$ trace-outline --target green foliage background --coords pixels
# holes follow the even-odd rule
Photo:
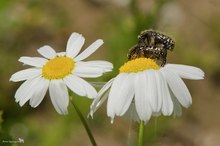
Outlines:
[[[219,89],[220,85],[220,67],[219,63],[220,53],[220,20],[219,1],[213,0],[198,2],[199,1],[181,0],[177,1],[171,0],[152,0],[148,1],[142,0],[123,0],[113,1],[107,0],[103,1],[91,0],[66,0],[62,1],[56,0],[23,0],[19,1],[13,0],[0,0],[0,75],[1,79],[0,86],[0,145],[11,145],[2,142],[2,140],[17,140],[19,137],[24,139],[24,146],[49,146],[90,145],[89,140],[72,106],[69,106],[69,116],[61,116],[56,113],[52,105],[48,94],[38,108],[33,109],[27,104],[21,108],[14,100],[14,94],[21,83],[15,83],[9,82],[10,76],[15,72],[25,68],[17,61],[20,56],[39,56],[36,50],[40,47],[47,44],[59,51],[64,51],[66,46],[67,39],[72,32],[78,32],[83,34],[86,39],[86,43],[83,49],[97,39],[102,38],[105,44],[87,60],[98,59],[108,60],[114,64],[114,71],[92,81],[106,81],[118,74],[118,69],[127,59],[127,52],[137,41],[137,36],[142,30],[149,29],[155,29],[164,33],[172,37],[176,42],[176,46],[173,53],[168,52],[168,62],[173,63],[179,63],[197,66],[204,70],[206,74],[205,80],[201,81],[185,81],[193,97],[193,106],[189,109],[185,109],[182,117],[174,119],[171,117],[166,117],[152,118],[146,126],[145,137],[145,145],[188,145],[192,144],[200,146],[203,141],[196,141],[196,137],[202,139],[206,137],[205,133],[209,132],[207,136],[214,135],[218,135],[220,130],[220,101],[219,97],[220,93]],[[137,126],[128,120],[121,118],[116,118],[114,124],[110,124],[110,120],[106,115],[105,104],[95,115],[94,119],[88,119],[89,124],[99,145],[110,146],[135,145]],[[92,101],[86,98],[73,95],[75,101],[86,117],[89,111],[89,107]],[[188,132],[193,129],[196,133]],[[214,138],[213,142],[220,142]]]

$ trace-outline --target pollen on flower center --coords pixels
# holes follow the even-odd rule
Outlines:
[[[42,71],[42,76],[45,78],[50,80],[55,79],[61,79],[70,74],[71,74],[73,69],[74,69],[75,63],[72,58],[62,56],[60,57],[56,57],[50,60],[43,66]]]
[[[122,66],[121,66],[119,70],[121,74],[122,73],[126,73],[139,72],[150,69],[158,70],[160,68],[157,63],[153,60],[148,58],[136,58],[138,59],[131,60],[127,62]]]

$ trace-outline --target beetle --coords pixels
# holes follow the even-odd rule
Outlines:
[[[129,50],[128,55],[128,60],[132,60],[138,58],[144,57],[153,59],[161,62],[161,66],[163,66],[166,64],[167,50],[173,51],[175,44],[175,43],[170,37],[163,34],[159,32],[152,30],[146,30],[142,32],[141,33],[138,37],[138,43]]]

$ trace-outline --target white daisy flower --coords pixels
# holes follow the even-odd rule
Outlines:
[[[112,70],[113,66],[110,62],[104,61],[82,61],[93,53],[103,44],[103,40],[99,39],[92,44],[80,54],[78,55],[84,43],[85,39],[81,34],[76,33],[72,33],[67,43],[66,52],[56,53],[54,49],[49,46],[44,46],[38,49],[38,52],[44,57],[22,57],[18,60],[26,65],[32,66],[32,68],[25,69],[17,72],[11,76],[10,80],[15,82],[22,81],[26,80],[19,88],[16,92],[15,96],[16,102],[18,102],[21,107],[29,100],[29,106],[36,107],[40,104],[49,88],[49,92],[52,103],[56,110],[60,114],[67,114],[68,112],[67,108],[69,103],[69,98],[67,86],[71,90],[77,94],[81,96],[85,96],[89,98],[96,98],[97,92],[93,86],[92,86],[82,78],[95,78],[100,76],[104,73]]]
[[[139,120],[145,121],[145,123],[149,120],[151,116],[155,116],[161,113],[166,116],[173,114],[177,115],[181,114],[181,106],[188,108],[192,103],[191,96],[186,86],[181,78],[196,80],[204,79],[204,72],[200,69],[192,66],[173,64],[168,64],[160,68],[154,60],[146,58],[140,58],[133,60],[129,61],[120,67],[120,73],[114,78],[107,82],[99,92],[96,99],[92,102],[90,114],[93,117],[93,113],[101,106],[104,101],[108,98],[107,105],[107,115],[113,120],[115,116],[122,116],[132,108],[135,106],[135,110],[134,113],[136,113]]]

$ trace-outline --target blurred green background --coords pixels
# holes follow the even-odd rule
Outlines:
[[[149,29],[155,29],[164,33],[172,37],[176,41],[176,46],[173,53],[168,52],[168,63],[176,63],[192,65],[199,67],[205,71],[205,79],[200,81],[186,81],[193,98],[193,105],[188,109],[184,109],[182,117],[175,118],[171,117],[166,117],[152,118],[146,126],[145,131],[145,145],[154,146],[220,146],[220,65],[219,61],[220,57],[220,0],[156,0],[62,0],[0,0],[0,75],[1,79],[0,86],[0,145],[47,146],[51,145],[56,146],[87,146],[91,145],[84,129],[72,106],[69,106],[69,116],[63,116],[59,115],[55,112],[48,95],[38,107],[34,109],[27,104],[21,108],[15,101],[14,96],[16,89],[22,84],[9,82],[10,76],[15,72],[25,68],[17,61],[20,56],[39,56],[36,50],[40,47],[47,44],[59,51],[65,50],[67,40],[72,32],[78,32],[84,34],[86,41],[84,48],[99,38],[103,39],[105,44],[94,54],[87,60],[98,59],[108,60],[114,64],[114,72],[106,74],[102,77],[93,81],[107,81],[118,73],[118,67],[122,65],[127,60],[126,56],[128,51],[137,41],[137,36],[142,30]],[[94,119],[88,119],[88,123],[92,130],[99,146],[133,146],[136,142],[137,125],[123,118],[116,118],[114,124],[110,124],[110,120],[106,115],[106,107],[105,105],[95,114]],[[89,111],[89,106],[92,101],[84,97],[80,97],[73,95],[76,102],[86,118]],[[18,140],[18,138],[24,139],[24,144],[12,144],[2,143],[2,140]]]

